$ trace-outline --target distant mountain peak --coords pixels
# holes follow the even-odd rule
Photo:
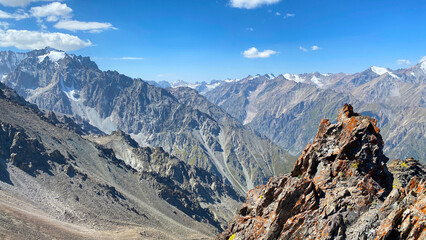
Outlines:
[[[53,62],[57,62],[65,58],[66,54],[66,53],[62,51],[52,50],[51,50],[46,53],[46,54],[38,56],[39,62],[39,63],[44,61],[46,59],[44,58],[48,58]]]
[[[389,69],[381,67],[375,66],[370,67],[370,69],[375,73],[379,75],[382,75],[386,73],[390,72]]]
[[[386,73],[395,78],[400,78],[390,71],[388,68],[379,67],[375,66],[373,66],[369,69],[375,73],[379,75],[383,75],[386,74]]]
[[[269,78],[267,79],[271,79],[270,80],[275,78],[275,75],[271,73],[269,74],[265,74],[264,77]]]
[[[425,59],[421,62],[420,63],[420,67],[426,74],[426,59]]]

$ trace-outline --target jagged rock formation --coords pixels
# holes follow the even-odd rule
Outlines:
[[[239,123],[218,107],[210,103],[204,97],[198,97],[196,101],[204,106],[211,104],[208,109],[199,108],[191,99],[185,100],[185,94],[178,97],[179,91],[188,92],[184,89],[175,90],[173,94],[169,91],[146,83],[140,79],[133,79],[112,71],[102,71],[87,57],[75,56],[47,48],[42,50],[29,52],[12,71],[2,78],[2,82],[14,89],[27,100],[41,108],[83,119],[108,134],[116,130],[122,130],[130,135],[142,146],[158,146],[189,164],[203,168],[226,179],[238,191],[243,193],[257,185],[265,183],[271,176],[289,171],[294,158],[272,142]]]
[[[388,159],[383,153],[383,141],[376,124],[376,120],[353,112],[352,106],[346,104],[339,112],[337,123],[331,124],[329,120],[324,119],[321,123],[313,143],[308,145],[298,159],[291,174],[279,177],[273,177],[266,185],[257,187],[248,193],[246,201],[228,227],[217,239],[334,239],[426,239],[426,169],[414,159],[395,160],[386,166]]]
[[[67,117],[43,112],[0,83],[0,239],[39,239],[203,239],[213,237],[231,217],[242,199],[231,186],[218,177],[203,169],[189,165],[168,154],[160,148],[141,147],[132,139],[122,132],[115,132],[111,135],[94,137],[86,134],[93,132],[82,128]]]
[[[196,220],[202,222],[206,222],[214,226],[219,229],[225,228],[228,220],[232,218],[235,211],[243,200],[230,185],[225,184],[221,179],[203,169],[186,164],[175,157],[171,156],[161,148],[141,147],[128,135],[121,131],[115,131],[110,135],[102,137],[92,136],[88,136],[87,138],[114,152],[115,156],[137,171],[142,178],[152,183],[154,188],[159,190],[159,196],[169,203]]]

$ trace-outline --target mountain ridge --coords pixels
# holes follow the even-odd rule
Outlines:
[[[111,135],[100,136],[81,134],[81,129],[73,129],[70,118],[64,123],[51,112],[45,113],[33,105],[26,102],[13,91],[0,83],[0,191],[1,199],[0,204],[2,236],[21,238],[25,238],[25,234],[33,233],[35,238],[47,238],[96,239],[97,234],[111,240],[121,237],[142,237],[150,239],[164,238],[169,239],[205,238],[213,235],[224,226],[242,199],[230,185],[225,183],[222,179],[200,168],[190,166],[165,152],[161,148],[139,147],[135,141],[122,132],[116,132]],[[134,153],[132,158],[123,157],[123,153]],[[36,217],[26,209],[39,213]],[[21,208],[16,207],[15,202],[20,202]]]
[[[232,116],[264,135],[294,155],[299,154],[303,149],[304,143],[313,139],[316,130],[312,126],[323,118],[330,118],[337,113],[340,105],[346,102],[351,102],[360,112],[377,118],[386,143],[385,152],[393,158],[402,158],[410,155],[422,161],[426,158],[426,154],[415,149],[426,148],[426,138],[423,133],[426,126],[426,96],[425,83],[426,71],[421,67],[426,63],[422,62],[405,70],[392,71],[393,76],[388,73],[386,69],[380,74],[376,73],[370,68],[362,72],[351,75],[341,74],[328,74],[322,75],[318,73],[299,75],[290,80],[281,75],[272,80],[261,77],[243,79],[237,82],[225,83],[204,94],[208,100],[221,107]],[[317,82],[322,84],[320,88],[308,78],[316,78]]]
[[[114,71],[101,71],[90,58],[66,54],[52,60],[47,56],[55,50],[45,49],[36,53],[46,55],[40,62],[39,56],[33,55],[22,60],[15,70],[2,79],[5,84],[13,88],[26,99],[42,108],[63,114],[71,115],[84,119],[92,125],[107,133],[120,129],[131,135],[141,146],[158,146],[190,164],[201,167],[224,178],[242,193],[254,186],[267,181],[272,175],[285,172],[294,158],[273,143],[263,138],[249,128],[237,124],[230,116],[222,117],[212,115],[213,113],[226,114],[218,109],[209,113],[202,112],[190,101],[180,101],[168,90],[151,85],[140,79],[133,79]],[[210,104],[210,110],[217,107]],[[200,98],[203,102],[207,102],[206,98]]]

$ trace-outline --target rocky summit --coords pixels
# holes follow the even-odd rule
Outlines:
[[[308,144],[298,159],[291,173],[280,177],[272,177],[266,185],[259,186],[248,192],[246,201],[228,227],[217,239],[347,239],[426,239],[426,175],[425,167],[412,158],[404,160],[394,160],[387,164],[388,159],[383,153],[384,144],[375,119],[355,113],[351,105],[346,104],[339,111],[337,122],[333,124],[327,119],[322,120],[315,138],[312,144]]]

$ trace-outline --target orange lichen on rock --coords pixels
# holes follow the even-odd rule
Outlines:
[[[330,121],[327,119],[322,119],[318,128],[318,132],[317,133],[316,138],[321,137],[324,135],[330,124]]]
[[[426,191],[426,169],[415,159],[395,160],[387,165],[388,159],[383,153],[383,140],[376,125],[377,120],[355,113],[351,105],[345,104],[339,112],[337,123],[332,124],[326,119],[321,120],[316,136],[312,144],[308,144],[297,160],[290,175],[279,177],[272,177],[267,184],[249,192],[247,199],[236,218],[230,222],[229,227],[217,238],[226,240],[238,229],[238,239],[390,239],[426,239]]]

